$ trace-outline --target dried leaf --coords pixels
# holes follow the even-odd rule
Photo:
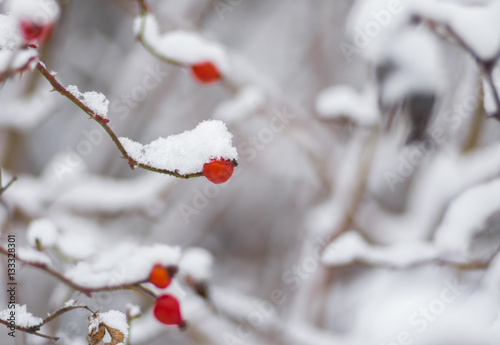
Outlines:
[[[99,323],[98,327],[89,328],[89,332],[87,334],[87,340],[89,343],[89,345],[97,345],[101,342],[104,337],[106,328],[104,324],[103,323]],[[92,320],[89,316],[89,324],[90,322],[91,324]]]
[[[124,334],[120,331],[116,329],[110,327],[104,324],[110,335],[112,339],[111,338],[111,342],[106,343],[105,345],[117,345],[123,343],[124,343]]]

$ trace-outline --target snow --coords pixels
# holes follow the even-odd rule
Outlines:
[[[363,94],[360,94],[351,87],[346,85],[336,85],[321,91],[317,97],[315,108],[320,117],[327,119],[343,118],[347,118],[356,123],[369,126],[376,124],[378,119],[378,108],[376,95],[374,90],[367,89]]]
[[[37,61],[38,63],[38,54],[36,50],[31,48],[27,49],[15,51],[7,50],[0,50],[0,74],[6,71],[17,70],[23,69],[24,70],[33,70],[36,66]]]
[[[133,159],[140,163],[161,169],[176,171],[181,174],[199,173],[203,170],[203,165],[213,159],[222,158],[232,160],[238,158],[236,148],[232,146],[232,134],[227,131],[227,127],[222,121],[214,120],[207,120],[200,123],[195,129],[165,138],[160,138],[144,146],[127,138],[121,137],[119,139],[127,152]]]
[[[21,38],[18,31],[16,19],[10,14],[0,14],[0,50],[6,49],[9,50],[13,50],[20,44]]]
[[[97,319],[108,326],[119,331],[124,334],[124,339],[128,338],[129,332],[129,326],[127,322],[126,315],[119,311],[113,310],[103,313],[99,313],[98,317]],[[107,342],[105,337],[104,342]]]
[[[214,42],[209,41],[202,37],[198,33],[179,30],[172,31],[165,34],[160,34],[158,22],[151,14],[144,17],[144,27],[143,38],[146,43],[151,46],[164,57],[186,65],[190,65],[205,61],[210,61],[214,63],[222,74],[228,73],[230,66],[225,49],[220,45]],[[134,22],[134,31],[137,36],[141,31],[143,21],[143,17],[137,17]]]
[[[440,53],[435,35],[427,30],[417,30],[410,28],[405,28],[400,30],[391,37],[387,37],[385,42],[377,47],[373,54],[374,60],[380,64],[386,63],[395,64],[394,69],[387,76],[383,83],[384,92],[382,96],[384,101],[389,102],[394,102],[405,97],[407,94],[419,94],[433,93],[439,90],[441,83],[440,74],[442,70]],[[419,51],[419,58],[415,60],[415,51]]]
[[[9,309],[5,309],[0,312],[0,319],[7,321],[12,316],[10,315],[11,311],[15,311],[15,324],[20,327],[27,328],[35,326],[42,324],[43,320],[40,318],[33,315],[27,311],[26,305],[15,304],[15,310]]]
[[[496,1],[488,1],[481,4],[471,4],[467,5],[450,2],[427,1],[415,1],[411,3],[412,12],[417,13],[427,18],[435,19],[438,23],[448,24],[452,29],[465,43],[469,47],[483,60],[489,61],[500,53],[500,22],[497,20],[500,15],[500,2]]]
[[[73,299],[68,300],[66,303],[65,303],[63,307],[65,308],[68,307],[72,307],[76,305],[76,301]]]
[[[25,262],[37,264],[43,264],[41,265],[51,266],[51,261],[49,257],[45,254],[34,249],[30,247],[22,247],[18,249],[17,254],[17,258]]]
[[[214,259],[211,253],[206,250],[207,249],[194,247],[184,250],[183,254],[179,263],[179,270],[181,274],[188,276],[192,278],[196,281],[206,281],[210,279],[212,272],[212,268]]]
[[[119,213],[129,210],[140,210],[149,214],[155,214],[159,203],[158,194],[174,185],[177,180],[168,178],[158,174],[153,175],[149,174],[145,174],[131,179],[117,179],[91,175],[80,178],[77,183],[60,192],[54,200],[54,205],[59,208],[83,212]]]
[[[488,219],[500,209],[500,201],[498,197],[500,193],[500,178],[495,180],[470,188],[454,200],[449,207],[446,212],[441,223],[436,231],[435,240],[436,244],[451,255],[458,255],[462,256],[468,253],[469,248],[474,237],[486,226]]]
[[[141,315],[141,311],[140,306],[134,304],[128,303],[125,306],[126,309],[130,318],[135,318],[140,316]]]
[[[91,110],[97,115],[99,115],[103,117],[107,117],[109,104],[109,100],[101,93],[96,92],[92,91],[81,93],[76,85],[70,85],[66,88],[70,93],[80,100]]]
[[[85,287],[96,288],[110,286],[114,286],[138,282],[147,280],[151,268],[157,263],[167,266],[172,265],[177,265],[181,252],[180,248],[159,244],[141,247],[131,243],[123,243],[101,253],[91,262],[80,262],[73,267],[67,270],[64,275],[75,283]]]
[[[38,24],[42,24],[54,22],[58,18],[60,11],[57,1],[53,0],[11,0],[6,3],[6,8],[8,12],[12,12],[14,16],[23,19],[29,19],[33,21]]]
[[[214,111],[214,118],[230,123],[239,121],[255,113],[259,108],[263,107],[266,97],[262,89],[253,85],[247,86],[240,89],[233,98],[219,104]]]
[[[39,88],[41,89],[29,96],[2,101],[2,111],[0,114],[0,126],[14,129],[20,131],[28,131],[38,126],[45,119],[53,113],[56,103],[55,95],[48,94],[49,88]]]
[[[325,248],[322,258],[323,263],[330,266],[339,266],[349,264],[357,261],[371,264],[388,266],[402,268],[434,259],[438,257],[438,252],[431,243],[415,241],[401,242],[384,247],[380,246],[370,245],[355,231],[348,231],[340,236]]]
[[[27,231],[27,238],[30,245],[36,246],[36,239],[40,242],[41,246],[46,248],[54,246],[57,242],[58,235],[58,231],[56,226],[53,221],[47,218],[39,218],[41,219],[36,219],[30,222]]]

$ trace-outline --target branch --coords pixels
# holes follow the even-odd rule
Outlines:
[[[8,183],[8,184],[3,187],[1,186],[2,182],[1,173],[1,168],[0,170],[0,197],[17,179],[17,177],[15,175]]]
[[[35,335],[48,339],[56,341],[60,338],[57,337],[54,337],[39,333],[31,328],[26,328],[18,326],[14,326],[15,329],[20,331]],[[0,324],[2,324],[8,327],[12,327],[11,326],[7,321],[0,319]],[[35,326],[35,328],[37,327],[41,327],[41,325],[39,326]]]
[[[146,280],[122,284],[108,286],[94,287],[96,288],[86,287],[74,282],[59,272],[47,265],[42,263],[30,262],[16,257],[16,260],[28,266],[36,268],[45,272],[49,274],[61,282],[74,289],[81,292],[90,298],[92,293],[99,292],[118,290],[126,290],[124,289],[141,291],[145,294],[157,298],[151,291],[139,285],[146,282]],[[10,254],[8,252],[4,247],[0,246],[0,254],[7,256]]]
[[[202,172],[187,174],[181,174],[176,171],[172,171],[164,169],[160,169],[143,163],[139,163],[129,155],[119,140],[117,136],[113,131],[108,124],[109,120],[102,115],[94,113],[90,108],[74,95],[70,92],[48,71],[43,63],[39,62],[37,68],[41,73],[49,82],[53,86],[54,90],[67,98],[80,108],[101,126],[111,138],[132,170],[136,166],[146,170],[169,175],[180,178],[186,179],[203,176]]]
[[[141,14],[141,27],[139,32],[137,36],[137,39],[146,50],[158,59],[170,64],[180,67],[189,67],[189,66],[181,62],[167,57],[154,48],[155,47],[147,42],[144,37],[144,33],[146,21],[146,16],[149,12],[149,9],[146,4],[144,0],[138,0],[140,8]],[[223,75],[222,74],[220,81],[227,89],[233,93],[235,93],[241,88],[230,80]]]
[[[476,62],[481,72],[485,77],[487,82],[491,88],[492,93],[495,104],[496,110],[495,114],[489,114],[489,116],[500,120],[500,98],[497,91],[493,78],[493,68],[498,57],[498,55],[491,60],[490,61],[486,61],[479,56],[448,24],[443,24],[444,29],[447,35],[453,39],[459,46],[471,55],[471,56]],[[438,23],[431,19],[419,18],[423,20],[428,27],[437,35],[442,38],[447,38],[445,34],[439,32],[438,28]]]
[[[27,328],[19,326],[14,326],[16,330],[20,330],[20,331],[35,335],[48,339],[56,341],[60,338],[54,337],[39,333],[38,332],[42,326],[49,322],[55,318],[63,314],[68,311],[76,309],[86,309],[95,314],[96,313],[86,306],[67,306],[69,307],[64,307],[58,310],[51,314],[47,317],[38,325],[32,326]],[[0,323],[5,325],[8,327],[12,327],[9,322],[4,320],[0,319]]]

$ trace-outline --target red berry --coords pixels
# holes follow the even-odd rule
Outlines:
[[[167,268],[163,266],[160,264],[156,264],[152,269],[149,276],[149,282],[153,284],[157,287],[160,288],[164,288],[168,286],[170,284],[171,280]]]
[[[232,176],[234,169],[235,164],[232,161],[224,159],[212,159],[209,163],[205,163],[203,167],[203,175],[210,181],[215,184],[220,184],[225,182]]]
[[[22,35],[26,42],[30,42],[43,43],[47,41],[50,37],[52,33],[53,29],[53,23],[41,24],[35,23],[29,20],[22,20],[20,24],[21,30]]]
[[[153,311],[155,316],[161,323],[169,325],[177,325],[180,327],[184,327],[186,323],[182,318],[180,311],[180,306],[178,300],[174,296],[166,294],[168,295],[163,295],[157,298]]]
[[[215,82],[219,80],[221,76],[219,71],[217,67],[213,63],[209,61],[204,61],[191,66],[191,71],[193,75],[196,80],[203,84],[207,84]]]

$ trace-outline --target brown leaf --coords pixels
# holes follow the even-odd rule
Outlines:
[[[110,327],[104,324],[110,335],[112,339],[111,338],[111,342],[106,343],[103,345],[116,345],[122,343],[124,343],[124,334],[120,331],[116,329]]]
[[[99,326],[96,328],[94,328],[87,333],[87,340],[89,343],[89,345],[98,345],[102,340],[105,334],[106,327],[103,323],[99,323]],[[89,317],[89,324],[93,319],[93,317]]]

